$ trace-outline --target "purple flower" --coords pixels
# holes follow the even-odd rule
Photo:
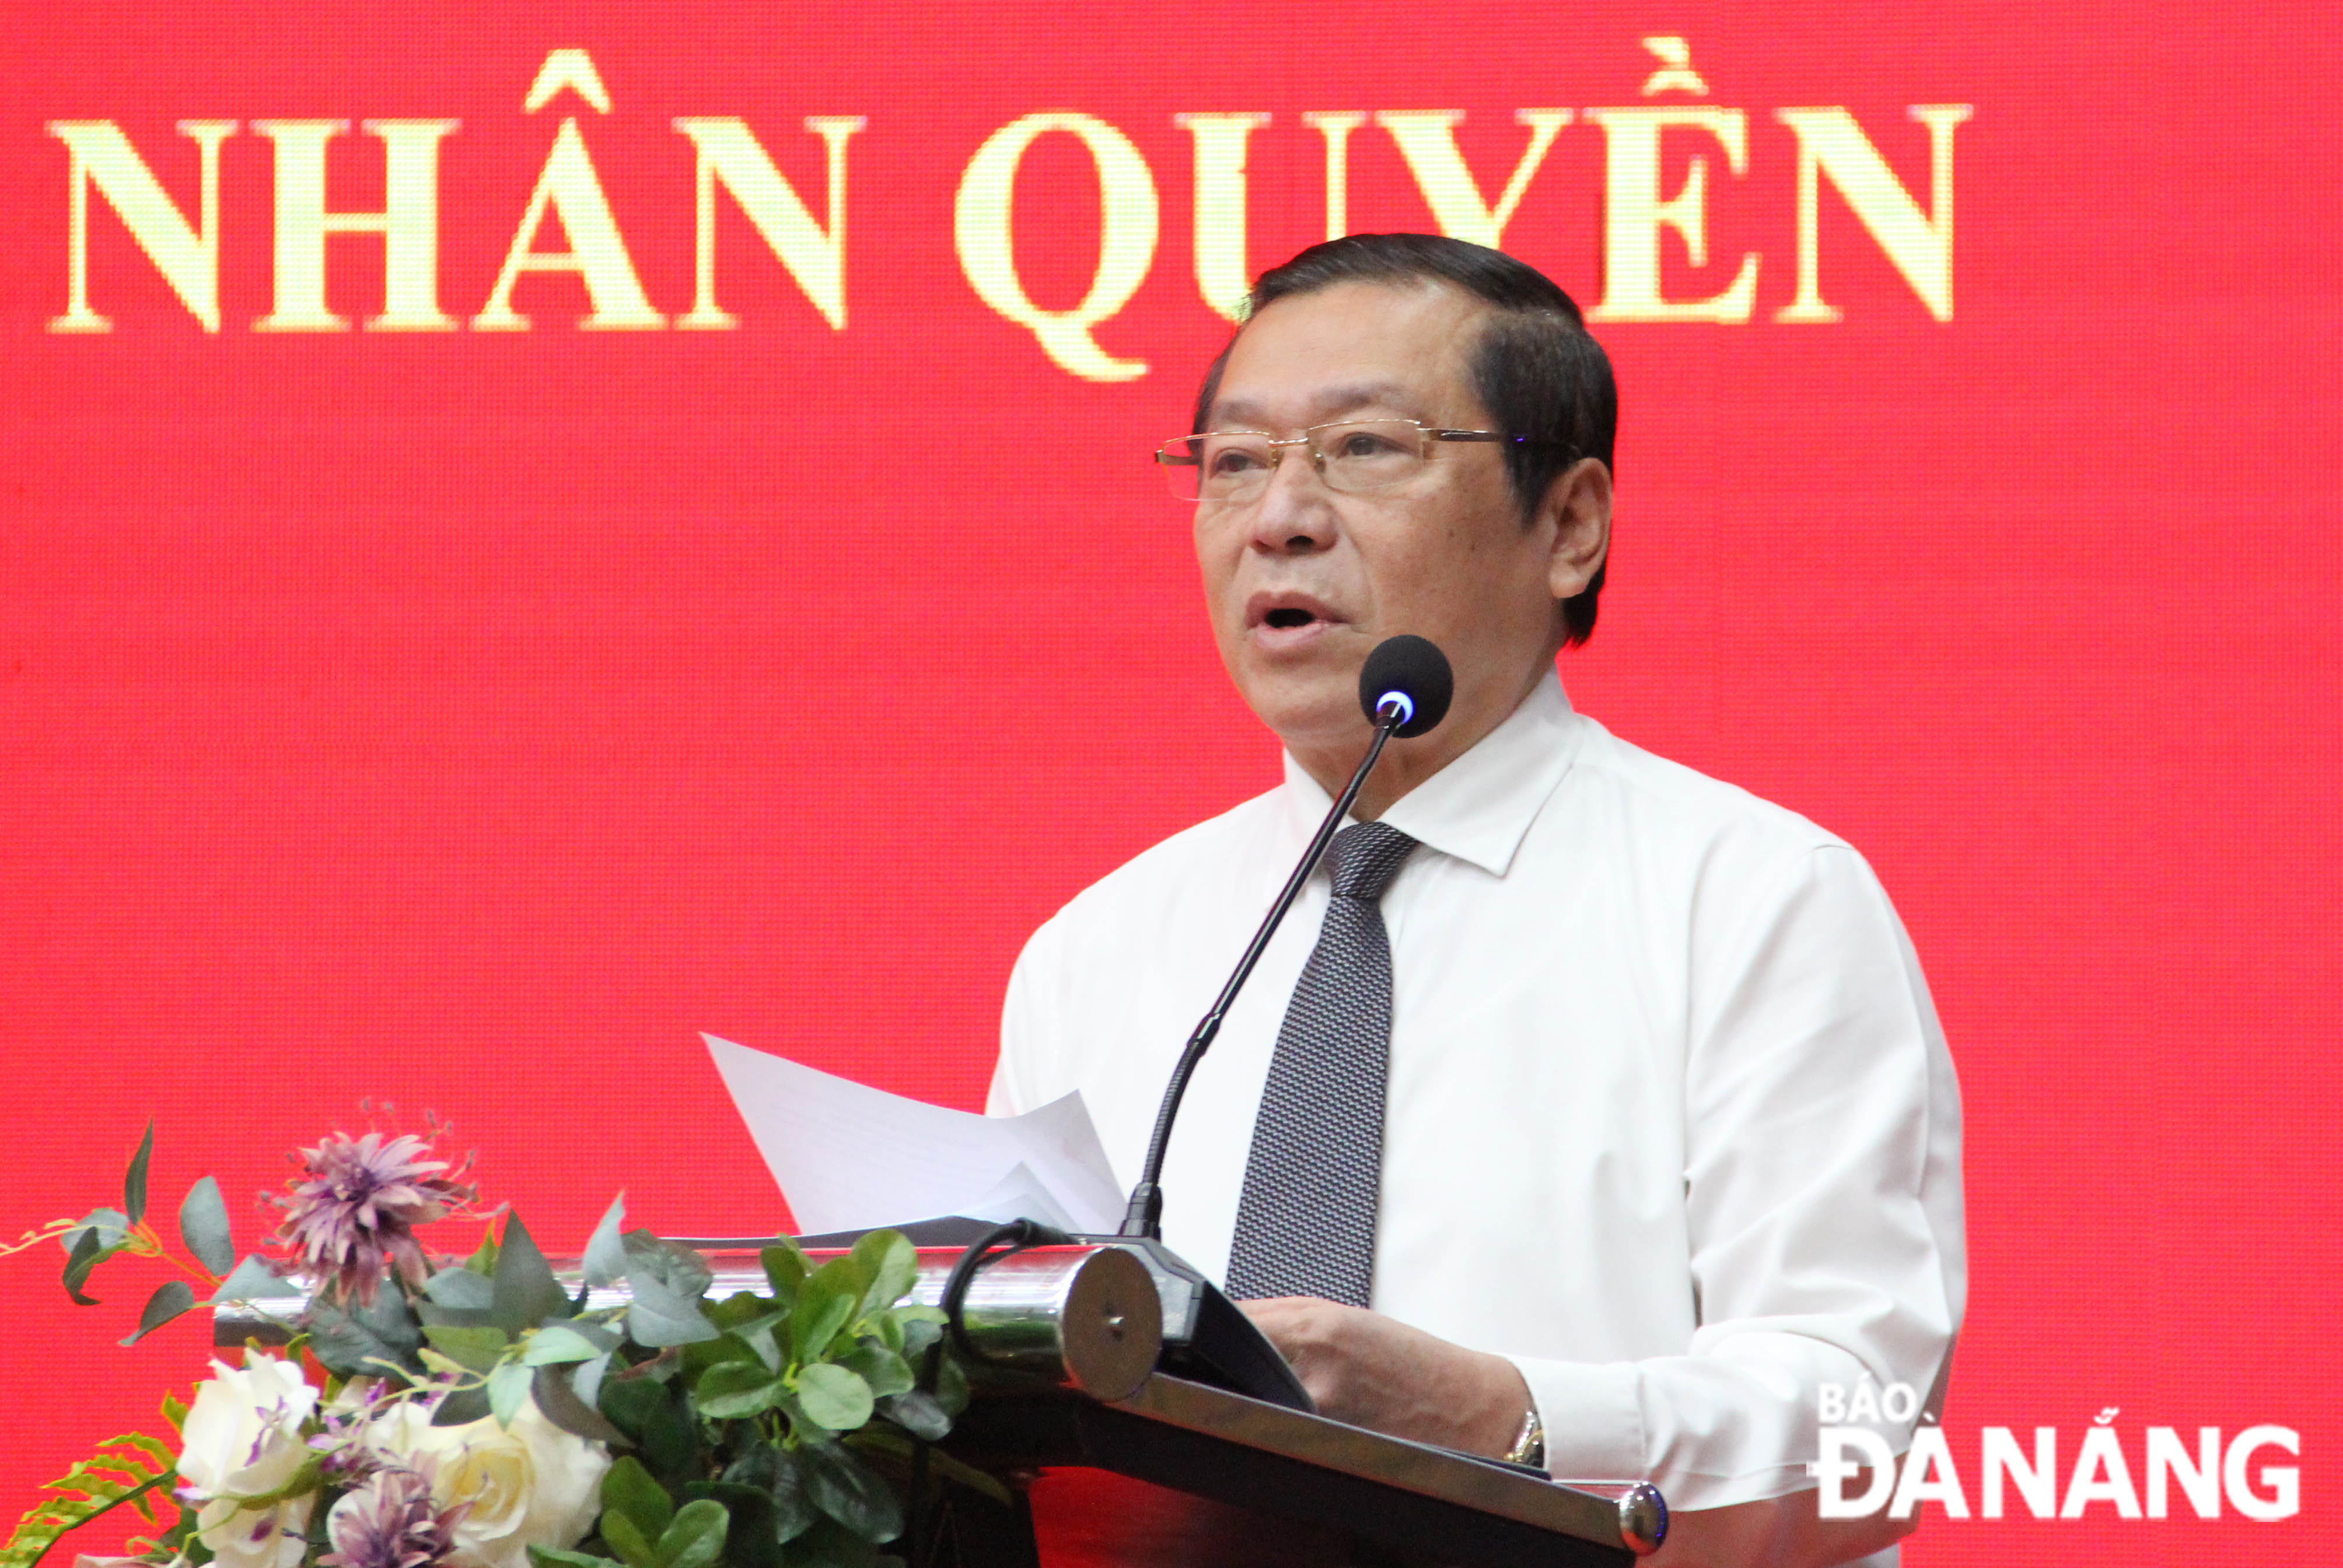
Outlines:
[[[387,1140],[377,1131],[355,1139],[339,1132],[300,1152],[305,1171],[276,1202],[286,1211],[279,1235],[324,1281],[327,1293],[371,1304],[387,1272],[394,1267],[414,1288],[422,1286],[429,1266],[412,1231],[415,1226],[438,1220],[473,1199],[476,1190],[449,1177],[447,1162],[429,1157],[434,1151],[426,1139],[408,1133]]]
[[[365,1443],[372,1425],[386,1410],[385,1394],[391,1385],[381,1378],[352,1378],[337,1400],[317,1412],[322,1429],[307,1440],[307,1447],[317,1455],[321,1477],[330,1485],[354,1488],[368,1479],[387,1462]]]
[[[463,1502],[444,1510],[436,1509],[431,1490],[432,1459],[422,1455],[416,1468],[386,1468],[376,1471],[363,1484],[337,1502],[327,1519],[327,1534],[335,1550],[318,1558],[320,1568],[429,1568],[447,1560],[455,1546],[455,1527],[470,1507]]]

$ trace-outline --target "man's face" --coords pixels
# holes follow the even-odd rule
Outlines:
[[[1286,448],[1262,494],[1244,505],[1198,505],[1195,540],[1219,651],[1246,701],[1298,756],[1356,747],[1368,732],[1356,694],[1366,653],[1386,637],[1407,632],[1429,638],[1451,658],[1458,691],[1445,730],[1475,739],[1503,719],[1554,654],[1560,639],[1552,575],[1554,528],[1525,526],[1497,444],[1436,442],[1423,471],[1397,488],[1356,495],[1329,491],[1302,448]],[[1272,302],[1245,325],[1230,352],[1206,427],[1263,431],[1283,439],[1321,423],[1405,417],[1431,427],[1493,428],[1470,383],[1469,357],[1490,307],[1449,286],[1347,283]]]

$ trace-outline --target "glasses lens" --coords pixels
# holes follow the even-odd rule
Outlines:
[[[1201,438],[1202,462],[1200,472],[1201,498],[1209,501],[1232,501],[1247,498],[1260,490],[1274,466],[1275,453],[1267,437],[1255,433],[1214,433]]]
[[[1421,471],[1424,463],[1424,441],[1421,427],[1413,421],[1362,421],[1319,427],[1310,433],[1327,487],[1341,492],[1354,493],[1380,490],[1403,484]]]
[[[1202,467],[1202,437],[1186,437],[1164,443],[1156,451],[1156,460],[1171,492],[1176,498],[1192,501],[1198,499],[1200,495],[1199,480]]]
[[[1184,501],[1242,501],[1261,492],[1261,484],[1277,465],[1277,450],[1267,437],[1249,431],[1215,431],[1208,436],[1182,436],[1155,448],[1155,457],[1176,497]]]

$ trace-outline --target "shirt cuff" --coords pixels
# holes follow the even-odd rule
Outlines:
[[[1555,1480],[1618,1483],[1647,1480],[1638,1369],[1632,1362],[1600,1364],[1509,1357],[1521,1373],[1544,1428],[1545,1468]]]

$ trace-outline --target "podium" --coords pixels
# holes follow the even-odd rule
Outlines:
[[[1472,1565],[1475,1568],[1586,1568],[1634,1562],[1628,1529],[1649,1527],[1626,1517],[1649,1501],[1632,1493],[1614,1498],[1565,1486],[1503,1466],[1388,1437],[1159,1372],[1124,1399],[1102,1402],[1079,1393],[993,1392],[976,1401],[946,1448],[977,1463],[1094,1468],[1223,1505],[1204,1518],[1178,1560],[1206,1565],[1295,1562],[1297,1534],[1316,1548],[1309,1556],[1332,1562]],[[958,1560],[966,1568],[1028,1568],[1041,1563],[1024,1508],[1012,1518],[985,1519],[1001,1512],[980,1500],[960,1503],[939,1533],[955,1537],[938,1561]],[[1265,1539],[1247,1538],[1245,1513],[1303,1528]]]
[[[1204,1524],[1167,1560],[1212,1568],[1251,1564],[1437,1564],[1463,1568],[1610,1568],[1656,1550],[1666,1533],[1664,1503],[1649,1485],[1567,1486],[1525,1468],[1375,1433],[1228,1386],[1222,1366],[1196,1353],[1218,1293],[1167,1254],[1144,1243],[1101,1241],[1003,1253],[972,1276],[960,1304],[974,1399],[940,1446],[954,1458],[1021,1482],[1066,1467],[1108,1473],[1195,1499]],[[963,1568],[1045,1568],[1022,1484],[1008,1508],[965,1488],[930,1486],[930,1505],[914,1522],[929,1563]],[[682,1239],[708,1258],[711,1299],[769,1291],[754,1241]],[[938,1305],[961,1247],[922,1245],[913,1299]],[[232,1346],[277,1328],[268,1319],[230,1303],[215,1311],[215,1342]],[[591,1292],[588,1310],[624,1305],[629,1297],[624,1284]],[[806,1251],[819,1261],[828,1238],[810,1238]],[[553,1260],[556,1271],[578,1279],[575,1261]]]

